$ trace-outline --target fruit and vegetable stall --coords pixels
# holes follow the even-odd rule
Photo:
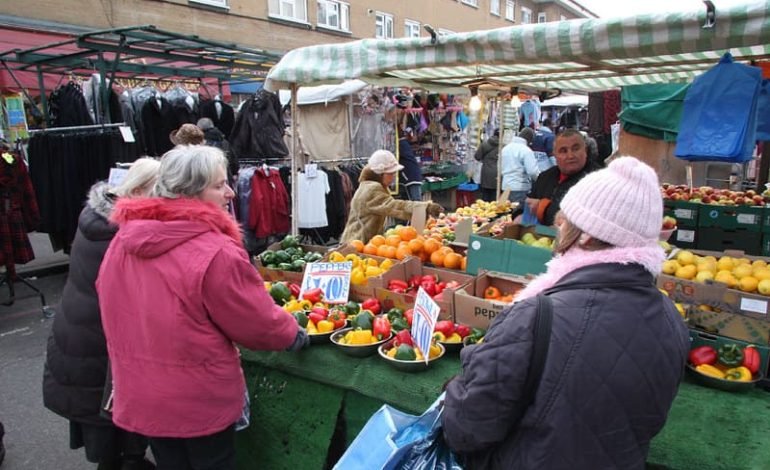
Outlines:
[[[543,271],[551,256],[555,231],[550,227],[525,227],[512,223],[509,204],[479,202],[427,221],[424,229],[398,225],[369,240],[357,240],[335,247],[304,245],[289,235],[254,259],[272,299],[310,333],[312,347],[297,354],[241,352],[249,389],[254,426],[238,434],[239,468],[322,468],[338,459],[372,413],[384,403],[418,414],[434,400],[447,380],[460,371],[459,351],[483,340],[486,329],[533,276]],[[721,252],[683,249],[665,241],[683,225],[671,212],[661,226],[661,245],[669,254],[657,283],[662,292],[671,297],[691,331],[692,349],[681,388],[664,431],[652,442],[649,462],[672,468],[751,468],[770,459],[770,450],[766,446],[741,453],[746,442],[761,442],[770,415],[762,385],[768,369],[770,323],[767,319],[770,284],[770,260],[733,251]],[[345,297],[330,302],[328,288],[303,284],[315,265],[345,266]],[[420,347],[413,331],[416,303],[420,294],[434,301],[438,312],[428,347]],[[739,414],[742,425],[721,430],[719,434],[698,432],[720,421],[731,422]],[[454,231],[466,219],[472,226],[467,240],[458,240]],[[728,461],[727,456],[740,455],[745,462]]]

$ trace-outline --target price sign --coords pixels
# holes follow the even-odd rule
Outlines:
[[[127,169],[117,168],[111,168],[110,171],[108,181],[108,185],[113,188],[121,185],[128,171]]]
[[[411,329],[411,334],[417,347],[423,355],[426,365],[429,360],[429,351],[435,327],[440,310],[440,306],[420,287],[415,301],[413,321]]]
[[[352,267],[351,261],[341,263],[319,262],[307,264],[302,283],[300,297],[305,291],[316,288],[321,288],[324,295],[325,302],[336,304],[345,304],[348,300],[350,285],[350,279]]]

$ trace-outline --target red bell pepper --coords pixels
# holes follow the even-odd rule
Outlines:
[[[703,364],[707,364],[712,365],[716,363],[718,358],[717,351],[713,347],[709,346],[702,346],[691,349],[688,356],[689,362],[696,367]]]
[[[394,347],[397,347],[402,344],[410,346],[414,346],[413,340],[411,335],[408,330],[400,330],[396,335],[394,339]]]
[[[404,312],[404,316],[407,322],[410,327],[412,326],[414,310],[412,309],[408,309]]]
[[[436,291],[436,294],[439,294],[443,292],[443,291],[446,287],[446,282],[441,281],[441,282],[436,283],[435,287]]]
[[[292,296],[296,299],[297,298],[299,298],[301,290],[301,288],[298,284],[294,283],[288,283],[288,286]]]
[[[390,290],[396,292],[397,289],[402,291],[404,292],[408,290],[409,286],[405,281],[398,279],[394,279],[389,281],[388,286],[388,290]]]
[[[467,336],[471,333],[471,330],[469,326],[461,324],[456,324],[455,326],[455,330],[461,338],[465,338]]]
[[[372,326],[373,330],[372,333],[378,340],[382,340],[390,337],[391,333],[391,325],[386,317],[376,317],[373,322]]]
[[[308,319],[314,323],[317,326],[320,321],[326,320],[326,316],[319,314],[320,313],[310,312],[312,313],[308,314]]]
[[[417,289],[421,283],[422,277],[421,275],[415,275],[410,278],[408,283],[411,288]]]
[[[752,346],[748,346],[743,350],[744,356],[742,365],[751,371],[752,374],[755,374],[759,371],[761,359],[758,350]]]
[[[334,323],[334,329],[338,329],[344,327],[346,324],[346,315],[344,311],[337,309],[332,309],[329,313],[328,319]]]
[[[328,316],[329,312],[326,308],[320,307],[313,307],[311,310],[312,313],[315,313],[321,315],[326,319]]]
[[[437,322],[433,331],[440,332],[447,338],[448,338],[454,333],[455,329],[455,324],[451,321],[446,320]]]
[[[432,280],[424,280],[420,282],[420,287],[422,287],[428,295],[433,296],[437,295],[436,289],[436,285],[434,281]]]
[[[373,298],[369,298],[364,301],[361,305],[361,309],[371,311],[375,315],[379,315],[381,311],[381,305],[378,299]]]
[[[320,288],[313,288],[303,293],[302,298],[309,301],[314,304],[321,301],[323,298],[323,290]]]

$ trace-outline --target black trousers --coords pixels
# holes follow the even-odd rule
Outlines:
[[[496,188],[492,188],[490,189],[486,188],[482,188],[482,200],[486,201],[487,202],[492,202],[497,200],[497,193]]]
[[[156,461],[157,470],[236,470],[235,449],[235,427],[232,425],[222,431],[211,435],[193,438],[149,438],[149,443]]]

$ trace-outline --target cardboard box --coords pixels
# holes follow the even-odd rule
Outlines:
[[[697,246],[699,249],[720,252],[728,250],[739,250],[751,255],[760,255],[762,252],[762,233],[757,231],[750,231],[743,229],[705,228],[699,228]]]
[[[712,311],[702,310],[694,306],[688,310],[689,325],[693,328],[701,331],[760,345],[768,345],[770,342],[770,323],[743,315],[720,311]]]
[[[301,285],[304,276],[304,272],[287,271],[267,268],[263,265],[259,256],[255,256],[253,260],[255,265],[263,280],[271,282],[282,281],[293,282]],[[306,252],[312,251],[326,255],[329,248],[324,246],[308,245],[299,245]],[[275,242],[269,246],[265,251],[277,251],[282,249],[280,242]]]
[[[664,274],[660,274],[657,279],[657,286],[666,291],[673,300],[697,305],[704,304],[720,310],[739,314],[765,321],[770,321],[770,297],[728,288],[725,284],[711,281],[704,283],[700,283]],[[741,251],[727,250],[723,252],[699,250],[690,250],[695,254],[702,256],[712,255],[717,258],[724,256],[739,257],[744,257],[751,260],[762,259],[770,262],[767,258],[747,255]],[[670,258],[676,257],[676,251],[672,251]]]
[[[522,289],[527,283],[528,279],[521,276],[510,275],[494,272],[486,272],[482,270],[475,282],[454,292],[454,321],[474,327],[487,329],[494,318],[511,304],[488,300],[483,298],[484,291],[490,286],[496,287],[503,292],[515,293]]]
[[[768,375],[768,361],[770,357],[770,348],[764,346],[738,340],[731,338],[727,338],[720,335],[714,335],[691,329],[690,330],[691,349],[705,345],[711,346],[718,350],[722,345],[734,343],[741,347],[745,347],[751,344],[756,348],[760,356],[760,371],[766,378]]]
[[[731,230],[740,229],[752,232],[761,232],[763,228],[765,212],[764,207],[758,206],[724,206],[708,204],[701,204],[699,209],[698,222],[698,227],[712,227]]]
[[[407,272],[415,272],[419,271],[421,264],[420,260],[415,257],[409,257],[401,261],[393,260],[394,264],[388,271],[378,276],[368,278],[366,285],[357,285],[351,284],[349,298],[353,300],[361,302],[369,298],[375,297],[375,293],[378,288],[385,289],[391,279],[407,279]],[[369,255],[362,255],[362,257],[377,259],[380,262],[386,258]]]
[[[521,275],[533,275],[545,272],[546,268],[545,264],[552,258],[552,251],[544,248],[534,247],[517,242],[525,233],[532,233],[539,238],[543,236],[554,239],[555,230],[545,226],[522,226],[517,224],[505,226],[503,233],[496,236],[473,234],[470,239],[468,250],[468,256],[467,273],[476,274],[480,268],[497,272]]]
[[[407,280],[414,275],[436,275],[440,281],[455,281],[461,284],[457,289],[464,288],[473,289],[475,280],[474,276],[454,270],[439,269],[431,267],[422,266],[419,272],[410,271],[405,274]],[[387,290],[387,285],[383,288],[375,288],[375,294],[376,298],[381,301],[385,310],[395,307],[400,308],[405,310],[413,307],[416,299],[416,293],[401,294]],[[439,320],[450,320],[454,321],[454,293],[456,289],[447,288],[443,291],[439,300],[434,299],[441,309],[439,313]],[[407,267],[413,268],[415,264],[411,264]]]

